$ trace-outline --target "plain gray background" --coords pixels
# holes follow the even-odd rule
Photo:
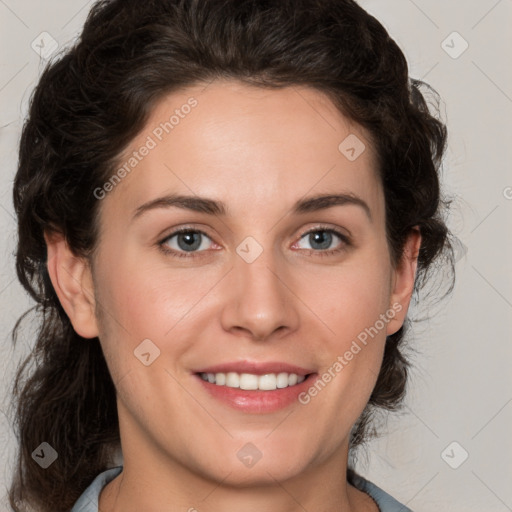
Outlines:
[[[371,444],[366,461],[362,458],[360,469],[367,477],[416,511],[501,512],[512,510],[512,440],[512,386],[511,379],[512,283],[511,261],[512,175],[511,170],[512,58],[512,0],[361,0],[360,4],[381,21],[405,53],[413,77],[427,80],[443,98],[442,115],[449,129],[449,144],[442,177],[446,193],[456,197],[449,224],[460,240],[457,251],[457,284],[451,298],[431,310],[432,319],[414,325],[412,345],[417,352],[404,413],[389,418],[386,436]],[[52,49],[49,33],[61,49],[78,34],[92,2],[80,0],[56,1],[0,0],[0,158],[0,224],[2,231],[0,258],[1,397],[0,432],[0,496],[9,483],[16,442],[6,414],[15,365],[34,340],[26,333],[19,348],[13,352],[10,334],[15,321],[31,304],[15,278],[13,259],[16,238],[11,195],[17,159],[17,146],[28,99],[46,60],[38,55],[37,44],[44,37],[46,52]],[[5,498],[0,503],[0,510],[8,510]]]

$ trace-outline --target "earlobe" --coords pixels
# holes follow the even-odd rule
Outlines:
[[[75,331],[84,338],[93,338],[98,336],[98,330],[95,312],[94,287],[89,263],[83,258],[77,257],[70,249],[63,235],[59,233],[44,233],[47,249],[47,267],[50,278],[56,293],[62,306],[69,318]]]
[[[418,227],[414,227],[409,234],[404,247],[402,258],[393,273],[390,302],[390,307],[397,312],[394,317],[387,325],[387,335],[391,335],[395,333],[402,327],[407,313],[414,288],[417,268],[418,256],[421,244],[421,235]]]

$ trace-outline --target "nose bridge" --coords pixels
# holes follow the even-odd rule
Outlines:
[[[276,263],[276,255],[271,247],[267,247],[254,261],[248,262],[242,258],[238,258],[234,268],[236,279],[240,281],[246,297],[263,298],[268,302],[280,299],[283,292],[283,286],[280,281]]]
[[[293,297],[283,283],[286,279],[284,273],[284,263],[271,245],[264,246],[249,236],[237,248],[230,284],[233,288],[230,298],[224,309],[223,318],[224,328],[228,330],[244,331],[257,339],[263,339],[269,337],[275,330],[282,328],[295,329],[298,319]]]

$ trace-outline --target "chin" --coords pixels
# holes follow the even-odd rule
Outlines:
[[[276,480],[280,482],[292,479],[304,472],[311,466],[311,462],[305,458],[297,456],[297,450],[291,450],[289,455],[281,450],[259,455],[248,442],[242,450],[236,449],[230,452],[224,452],[224,457],[219,457],[217,453],[210,454],[207,458],[203,456],[196,459],[195,468],[191,468],[193,472],[208,480],[235,488],[243,488],[249,486],[275,486]]]

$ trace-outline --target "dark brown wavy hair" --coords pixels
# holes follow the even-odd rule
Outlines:
[[[340,112],[367,130],[378,156],[378,171],[386,200],[386,228],[392,264],[399,262],[407,235],[417,225],[422,236],[414,296],[430,288],[436,268],[448,269],[446,296],[453,289],[454,263],[450,232],[443,221],[450,202],[441,196],[439,175],[446,143],[446,127],[438,117],[439,96],[426,83],[410,78],[405,56],[382,25],[352,0],[101,0],[94,4],[78,39],[47,65],[31,97],[29,112],[22,131],[13,196],[18,221],[17,276],[37,304],[17,321],[12,335],[15,344],[23,318],[33,312],[39,329],[30,356],[20,365],[13,388],[15,423],[19,439],[19,451],[9,496],[12,508],[17,512],[33,507],[39,512],[67,512],[98,473],[111,467],[119,436],[115,391],[98,339],[84,340],[73,329],[49,280],[44,232],[61,232],[76,255],[89,259],[97,241],[100,203],[93,194],[116,170],[122,152],[143,127],[158,99],[184,87],[226,78],[269,89],[306,85],[327,95]],[[405,393],[409,365],[403,336],[410,325],[409,318],[400,330],[387,338],[383,363],[369,403],[351,433],[351,452],[375,434],[374,411],[399,409]],[[39,443],[47,442],[58,452],[58,460],[44,470],[30,456]],[[356,471],[349,467],[349,479]]]

